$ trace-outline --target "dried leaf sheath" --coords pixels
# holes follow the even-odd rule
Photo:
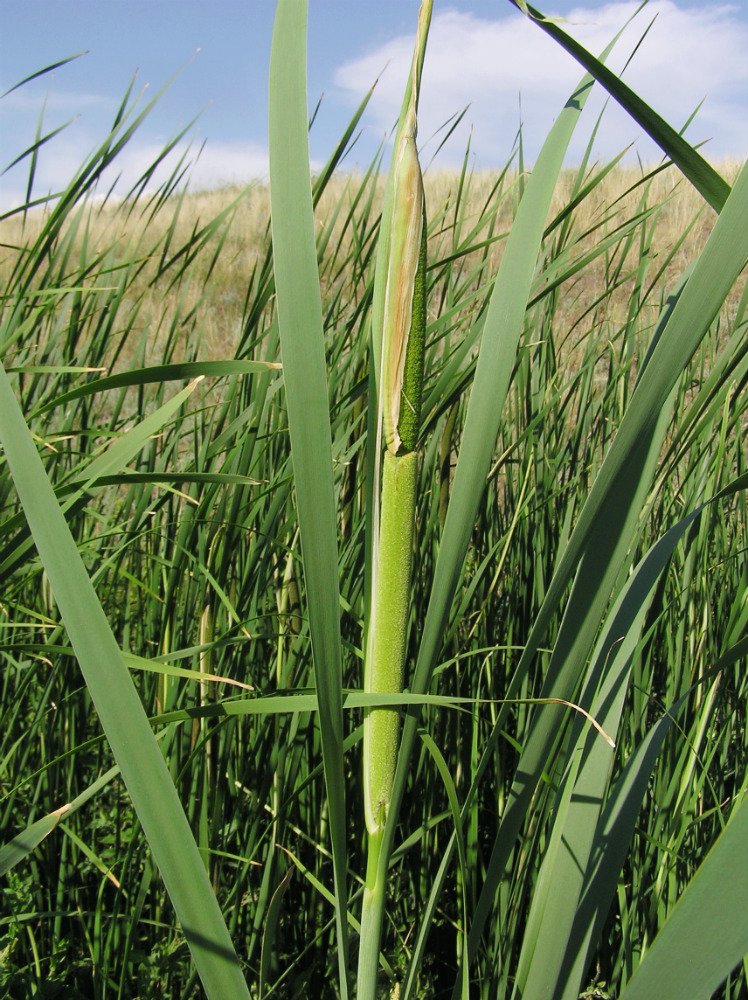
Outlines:
[[[395,172],[393,210],[384,312],[383,349],[383,411],[385,440],[388,450],[396,454],[402,446],[399,424],[405,362],[411,336],[423,338],[423,330],[413,326],[413,305],[424,231],[424,197],[422,176],[415,143],[415,111],[411,110],[408,122],[403,132],[393,168]]]

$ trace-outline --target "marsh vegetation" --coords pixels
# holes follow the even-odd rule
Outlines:
[[[370,609],[379,381],[375,278],[388,164],[350,175],[336,170],[358,119],[317,178],[301,170],[307,136],[300,3],[283,0],[275,40],[299,73],[271,83],[287,149],[271,151],[271,185],[184,194],[177,172],[156,191],[144,183],[123,201],[94,199],[96,179],[134,119],[125,115],[61,198],[0,219],[0,326],[4,372],[0,396],[0,680],[1,989],[8,998],[320,997],[353,995],[367,854],[362,753],[363,714],[394,702],[361,693]],[[748,522],[746,514],[748,171],[674,145],[670,161],[648,167],[590,162],[561,169],[578,102],[568,102],[532,172],[517,156],[496,173],[426,171],[427,311],[403,693],[394,700],[402,734],[380,851],[383,927],[377,977],[356,995],[414,997],[695,997],[746,998],[746,911]]]

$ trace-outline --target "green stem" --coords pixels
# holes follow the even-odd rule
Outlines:
[[[365,685],[366,693],[398,694],[402,691],[406,647],[418,456],[414,451],[398,457],[387,451],[384,456],[379,547]],[[384,827],[394,778],[399,736],[399,712],[397,708],[366,709],[364,723],[364,768],[366,823],[370,836]]]
[[[357,1000],[375,1000],[377,994],[381,932],[384,917],[386,876],[378,878],[378,874],[382,836],[381,831],[375,834],[368,834],[368,846],[367,869],[361,916],[360,941],[357,981]]]
[[[418,464],[418,453],[412,452],[397,457],[387,450],[384,454],[378,562],[375,577],[372,616],[366,664],[365,692],[398,694],[402,691],[406,648]],[[382,834],[389,806],[396,767],[400,725],[398,708],[374,708],[365,710],[364,727],[364,762],[365,808],[368,839],[367,876],[363,902],[358,977],[358,1000],[374,1000],[376,993],[378,962],[385,895],[386,870],[378,875]]]

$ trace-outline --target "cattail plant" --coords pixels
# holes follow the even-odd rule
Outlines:
[[[374,463],[374,498],[372,524],[370,607],[366,624],[364,689],[367,694],[397,695],[403,690],[410,602],[409,596],[419,458],[417,451],[423,378],[426,313],[426,223],[423,181],[416,145],[418,94],[432,7],[432,0],[425,0],[421,5],[411,71],[396,136],[382,223],[374,292],[372,352],[379,361],[379,393],[372,396],[377,405]],[[363,744],[364,803],[368,846],[367,874],[363,902],[359,979],[360,997],[375,996],[380,931],[385,889],[377,873],[382,835],[392,794],[399,739],[399,710],[395,707],[365,708]],[[382,439],[384,443],[380,497],[377,496]]]

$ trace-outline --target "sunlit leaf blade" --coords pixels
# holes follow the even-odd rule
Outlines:
[[[51,131],[43,136],[38,136],[33,144],[20,154],[3,170],[1,175],[8,172],[15,166],[29,156],[35,157],[41,147],[52,140],[61,132],[71,124],[76,119],[70,119],[69,121]],[[30,199],[31,189],[29,181],[29,187],[27,187],[27,200]],[[30,178],[33,179],[33,169],[30,173]]]
[[[0,367],[0,440],[20,499],[92,699],[174,906],[209,997],[250,997],[215,896],[171,778],[125,664],[49,482],[4,370]]]
[[[525,290],[529,293],[544,224],[556,181],[571,134],[592,82],[584,81],[566,105],[545,143],[529,181],[508,240],[493,292],[481,339],[481,347],[444,531],[441,542],[433,590],[420,648],[414,688],[421,691],[426,688],[448,613],[451,599],[455,592],[473,526],[475,513],[490,465],[504,397],[507,391],[526,308]]]
[[[48,814],[25,829],[0,849],[0,876],[4,876],[10,869],[34,850],[42,840],[46,837],[56,828],[65,812],[64,808],[57,813]]]
[[[47,403],[36,412],[34,416],[74,400],[112,389],[139,386],[170,381],[203,377],[218,377],[247,374],[281,368],[278,363],[241,360],[230,361],[186,362],[133,370],[103,377],[77,387]]]
[[[748,863],[746,858],[748,839],[748,803],[745,791],[730,820],[681,896],[667,921],[643,959],[632,979],[621,995],[621,1000],[699,1000],[710,995],[741,961],[748,951]]]
[[[88,54],[87,49],[76,54],[58,61],[50,65],[27,76],[4,92],[0,97],[1,99],[27,83],[68,63],[83,56]]]
[[[332,449],[319,282],[313,220],[307,129],[306,76],[306,3],[302,0],[280,0],[277,8],[270,67],[269,137],[272,227],[276,292],[296,498],[317,690],[334,864],[341,992],[347,996],[346,815],[343,758],[342,690],[336,526],[332,471]]]
[[[22,831],[0,849],[0,875],[4,875],[7,871],[34,851],[41,841],[57,828],[61,820],[69,816],[85,804],[116,777],[121,773],[118,765],[107,771],[70,802],[43,817]]]
[[[635,93],[614,73],[561,29],[552,19],[548,19],[528,3],[531,20],[570,53],[618,102],[674,162],[715,210],[720,212],[730,192],[730,187],[713,167],[677,132]]]

